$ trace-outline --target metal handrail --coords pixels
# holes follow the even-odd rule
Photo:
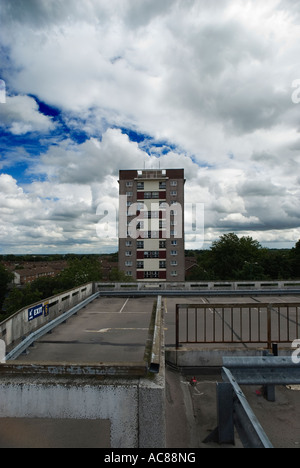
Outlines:
[[[300,334],[300,303],[284,303],[238,303],[222,304],[218,303],[188,304],[176,304],[176,349],[182,344],[266,344],[270,350],[273,342],[280,343],[290,343],[299,338]],[[183,309],[185,312],[184,323],[181,318]],[[182,337],[183,328],[185,332],[185,338]]]

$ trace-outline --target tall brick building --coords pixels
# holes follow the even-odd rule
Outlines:
[[[184,169],[174,169],[160,170],[148,169],[146,170],[126,170],[120,171],[119,180],[120,208],[119,231],[119,269],[134,280],[148,282],[161,281],[185,281],[184,198]]]

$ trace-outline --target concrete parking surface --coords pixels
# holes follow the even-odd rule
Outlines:
[[[182,375],[171,369],[167,369],[167,442],[169,448],[243,448],[242,444],[236,432],[236,445],[221,445],[211,442],[205,445],[203,441],[218,426],[216,399],[216,382],[223,382],[220,373],[216,373],[209,375],[196,375],[197,382],[196,386],[191,386],[190,381],[193,375]],[[247,400],[271,442],[275,448],[300,448],[300,387],[294,387],[290,389],[284,386],[276,386],[276,403],[269,402],[264,398],[262,386],[248,386],[242,388]]]
[[[36,342],[33,348],[29,348],[29,354],[20,356],[18,360],[24,362],[73,362],[77,363],[102,362],[139,362],[143,360],[152,310],[155,298],[109,298],[103,297],[96,300],[65,323],[56,328],[51,334],[46,335]],[[300,299],[291,295],[282,297],[271,296],[249,297],[203,297],[165,298],[164,302],[166,307],[165,322],[165,341],[167,346],[175,346],[175,314],[176,304],[200,304],[205,302],[214,303],[225,303],[289,302],[296,302]]]
[[[65,323],[54,329],[52,333],[44,336],[35,343],[34,347],[30,348],[27,356],[21,355],[18,360],[24,362],[68,362],[72,363],[127,362],[133,363],[143,361],[154,298],[140,299],[136,300],[127,298],[102,298],[96,300]]]

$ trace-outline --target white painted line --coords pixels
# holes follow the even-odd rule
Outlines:
[[[128,298],[121,309],[119,313],[121,314],[125,308],[128,302],[129,302],[129,298]]]

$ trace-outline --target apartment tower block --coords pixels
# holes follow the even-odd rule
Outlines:
[[[119,269],[135,281],[154,282],[185,281],[185,251],[184,228],[184,188],[185,182],[183,169],[174,169],[160,170],[149,169],[145,170],[120,170],[119,181],[120,207],[119,212]]]

